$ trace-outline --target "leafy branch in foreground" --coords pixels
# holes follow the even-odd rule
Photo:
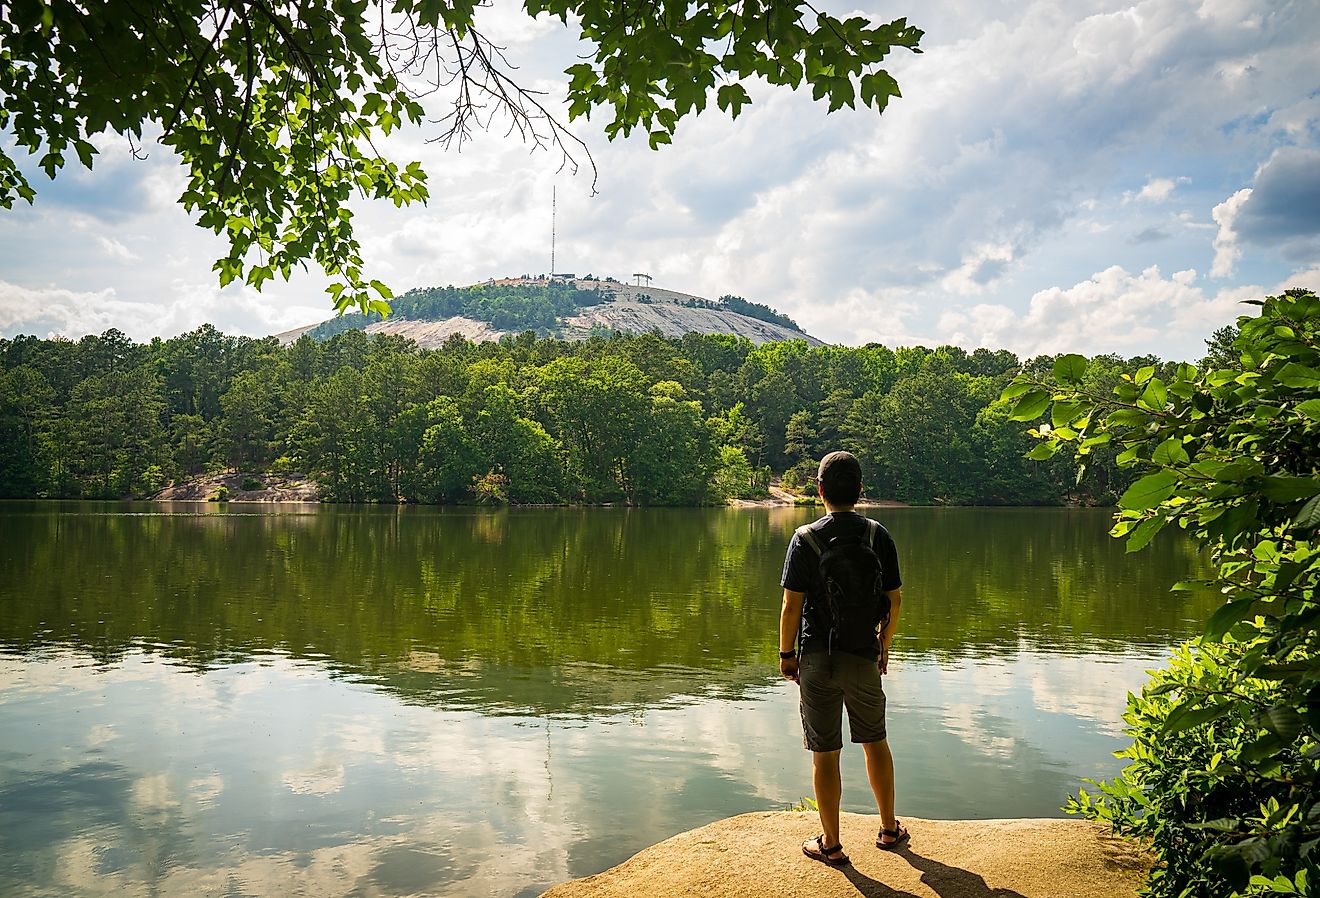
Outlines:
[[[1307,289],[1261,300],[1259,317],[1242,317],[1234,344],[1238,364],[1206,371],[1181,364],[1167,384],[1148,367],[1124,376],[1111,396],[1081,389],[1086,360],[1073,354],[1056,359],[1051,382],[1020,376],[1003,392],[1018,420],[1040,422],[1032,432],[1041,440],[1030,456],[1044,459],[1071,443],[1082,460],[1099,445],[1115,444],[1118,463],[1144,472],[1121,496],[1113,536],[1126,538],[1128,551],[1138,551],[1171,523],[1189,532],[1212,553],[1225,603],[1210,617],[1200,642],[1189,644],[1130,701],[1125,719],[1135,743],[1120,754],[1133,761],[1116,780],[1099,783],[1098,797],[1081,790],[1067,810],[1112,823],[1118,831],[1150,839],[1161,860],[1145,890],[1152,896],[1317,894],[1320,835],[1320,551],[1315,539],[1320,520],[1320,299]]]
[[[255,287],[313,261],[336,280],[327,288],[337,308],[388,314],[390,290],[366,274],[348,203],[355,196],[403,205],[428,200],[427,175],[416,161],[402,165],[385,158],[376,141],[406,124],[420,125],[427,113],[422,101],[443,89],[452,95],[434,141],[461,145],[475,129],[503,121],[526,142],[560,150],[564,164],[577,168],[570,149],[586,149],[543,102],[543,95],[518,83],[502,48],[476,28],[477,0],[117,0],[77,4],[56,0],[13,0],[0,4],[0,125],[52,180],[72,157],[90,169],[99,150],[93,138],[106,132],[125,136],[136,156],[149,135],[179,155],[190,174],[180,202],[203,226],[228,240],[229,252],[214,265],[222,285],[241,279]],[[618,0],[524,0],[527,15],[548,14],[579,26],[582,39],[595,47],[594,59],[568,67],[568,119],[605,107],[613,117],[604,128],[610,138],[645,127],[652,147],[671,142],[679,119],[703,110],[712,91],[719,107],[735,117],[750,100],[742,82],[750,77],[796,88],[805,84],[833,110],[860,102],[881,112],[900,88],[879,64],[895,46],[917,51],[922,32],[901,19],[885,24],[821,14],[805,0],[641,4]],[[0,208],[35,199],[35,191],[13,157],[0,146]]]

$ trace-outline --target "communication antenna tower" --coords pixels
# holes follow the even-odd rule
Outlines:
[[[640,286],[642,285],[642,281],[644,278],[646,282],[646,286],[649,286],[652,278],[649,274],[643,273],[634,273],[632,277],[636,278],[635,285]]]
[[[557,186],[552,186],[552,254],[550,270],[552,278],[556,270],[555,265],[556,218],[557,216]]]

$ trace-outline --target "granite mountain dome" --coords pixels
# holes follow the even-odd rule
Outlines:
[[[497,340],[502,336],[530,330],[543,335],[579,340],[599,332],[645,333],[655,330],[666,336],[680,336],[686,333],[726,333],[744,337],[757,344],[800,339],[817,346],[824,342],[802,331],[796,322],[766,306],[731,295],[712,300],[662,288],[625,284],[611,278],[541,277],[497,278],[467,287],[416,288],[393,299],[394,313],[386,319],[354,313],[276,335],[286,344],[306,333],[319,340],[349,329],[399,335],[415,341],[421,348],[437,348],[455,333],[471,340]]]

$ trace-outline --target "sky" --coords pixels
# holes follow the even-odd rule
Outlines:
[[[405,131],[388,140],[385,151],[400,162],[420,159],[430,175],[431,199],[425,207],[358,203],[356,220],[369,272],[397,291],[550,270],[551,195],[557,195],[557,270],[623,278],[646,271],[658,286],[714,298],[730,292],[786,312],[812,334],[832,343],[1008,348],[1022,356],[1070,351],[1196,360],[1211,332],[1251,310],[1241,302],[1301,285],[1320,289],[1320,80],[1311,61],[1320,42],[1320,5],[1312,1],[1148,0],[1140,3],[958,0],[906,4],[831,4],[830,11],[888,20],[903,16],[926,32],[920,55],[899,50],[887,63],[904,91],[881,116],[866,108],[828,113],[806,93],[751,83],[752,104],[734,121],[714,108],[680,123],[673,145],[652,152],[643,134],[610,142],[603,137],[605,114],[572,123],[598,173],[594,183],[584,152],[576,175],[557,153],[533,150],[497,126],[456,152],[427,141],[436,125]],[[106,137],[93,172],[70,166],[53,183],[24,163],[38,195],[35,206],[0,211],[0,335],[79,336],[116,327],[137,340],[172,336],[209,322],[230,333],[260,336],[325,319],[332,314],[319,271],[264,287],[220,289],[210,265],[223,253],[217,237],[192,225],[177,203],[184,171],[163,147],[150,145],[147,161],[134,160],[122,140]],[[524,84],[546,91],[550,107],[564,109],[565,69],[584,50],[565,26],[499,1],[478,13],[478,24],[506,48]]]

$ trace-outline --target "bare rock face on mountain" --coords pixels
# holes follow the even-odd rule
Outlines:
[[[584,291],[596,291],[605,296],[603,302],[578,308],[575,314],[560,318],[556,327],[542,331],[548,335],[568,339],[585,339],[593,333],[620,331],[633,334],[657,331],[667,337],[677,337],[687,333],[725,333],[747,338],[756,344],[803,339],[812,345],[824,345],[822,341],[788,324],[764,319],[733,310],[723,303],[661,288],[620,283],[614,280],[557,277],[553,283],[565,284]],[[432,320],[397,315],[365,325],[368,334],[393,334],[415,341],[420,348],[437,348],[455,334],[474,341],[496,340],[517,329],[503,330],[488,322],[462,315]],[[509,278],[487,281],[475,286],[542,286],[552,282],[545,278]],[[296,329],[277,335],[285,343],[290,343],[306,332],[315,332],[317,326]]]

